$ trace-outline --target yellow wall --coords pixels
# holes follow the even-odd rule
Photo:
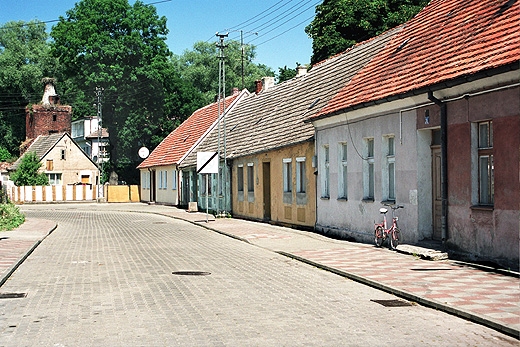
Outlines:
[[[232,212],[233,216],[260,220],[264,220],[264,186],[263,163],[269,163],[270,169],[271,221],[286,225],[314,227],[316,218],[316,188],[314,170],[311,163],[314,155],[314,141],[301,144],[257,155],[234,159],[232,171]],[[306,193],[302,194],[296,194],[296,158],[305,157]],[[292,192],[288,193],[290,198],[284,201],[283,180],[283,161],[287,158],[291,158],[292,174]],[[253,163],[254,177],[254,190],[252,194],[248,192],[247,179],[247,170],[248,164]],[[239,194],[237,184],[237,173],[239,165],[243,165],[244,181],[244,191],[242,195]]]
[[[139,197],[139,187],[136,185],[127,186],[129,185],[106,185],[105,197],[107,202],[139,202],[140,198]]]

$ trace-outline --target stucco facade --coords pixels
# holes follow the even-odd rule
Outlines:
[[[447,107],[448,123],[448,199],[449,206],[447,242],[451,248],[473,254],[479,258],[492,259],[506,266],[518,267],[520,222],[520,101],[520,88],[517,87],[476,95],[448,103]],[[479,192],[482,188],[479,184],[482,174],[479,170],[479,159],[482,155],[478,149],[479,125],[483,124],[492,130],[490,149],[485,150],[484,155],[492,154],[492,176],[493,201],[482,203],[479,199]]]
[[[416,110],[401,112],[396,110],[354,120],[346,120],[322,125],[316,124],[316,150],[318,158],[317,191],[317,218],[316,229],[322,233],[363,242],[373,242],[374,222],[381,219],[379,211],[383,203],[395,203],[405,206],[399,213],[403,242],[414,243],[431,233],[431,213],[420,214],[419,203],[422,197],[425,203],[431,195],[429,188],[418,185],[418,165],[430,165],[423,162],[418,149],[415,121]],[[394,165],[394,175],[389,174],[388,167],[391,161]],[[389,155],[388,148],[393,141],[393,154]],[[394,177],[393,187],[388,181]],[[429,182],[430,177],[421,177]],[[427,175],[428,170],[420,170]]]
[[[61,175],[61,185],[74,184],[97,184],[98,168],[69,136],[66,133],[41,159],[42,167],[39,171],[46,173],[48,176],[53,175]]]
[[[166,165],[164,166],[157,166],[152,169],[140,169],[140,197],[141,201],[152,201],[167,205],[179,205],[179,173],[176,165]]]
[[[232,173],[232,210],[233,216],[250,219],[267,221],[277,224],[313,228],[315,223],[316,213],[315,203],[316,199],[316,191],[315,178],[313,165],[314,145],[313,140],[255,155],[237,158],[233,160]],[[238,176],[243,175],[241,180]]]
[[[381,218],[377,210],[386,202],[405,205],[398,213],[402,242],[412,244],[425,239],[443,240],[452,252],[479,259],[492,261],[513,268],[518,268],[520,220],[520,167],[520,90],[517,82],[511,83],[512,72],[473,83],[437,91],[446,106],[447,120],[447,210],[445,235],[441,230],[441,144],[440,140],[441,120],[440,107],[423,96],[416,97],[349,112],[314,122],[316,129],[316,151],[318,158],[317,193],[317,217],[316,230],[323,233],[364,242],[373,242],[373,223]],[[482,129],[486,129],[488,144],[481,148]],[[372,193],[367,193],[369,175],[373,181]],[[492,161],[483,172],[481,159]],[[489,190],[489,199],[482,197],[484,187]],[[394,147],[391,156],[388,150],[390,137]],[[389,175],[389,162],[394,165],[394,175]],[[392,176],[394,195],[389,193]],[[373,175],[368,173],[371,164]],[[386,108],[393,111],[377,111]],[[488,186],[482,182],[489,179]],[[346,176],[341,172],[346,167]],[[346,179],[346,189],[342,184]],[[346,155],[341,154],[346,148]]]

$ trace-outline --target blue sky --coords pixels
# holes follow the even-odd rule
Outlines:
[[[141,0],[146,4],[154,3],[159,16],[166,16],[169,32],[166,43],[174,54],[182,54],[185,49],[191,50],[195,42],[200,41],[217,42],[215,34],[228,32],[230,39],[240,40],[240,29],[243,33],[244,43],[256,45],[257,56],[255,62],[267,65],[277,73],[279,67],[287,66],[293,69],[297,63],[308,64],[312,53],[312,42],[304,32],[304,28],[311,22],[315,12],[315,6],[322,2],[318,0],[253,0],[243,1],[219,0],[215,1],[199,0]],[[13,21],[38,19],[42,21],[51,21],[66,15],[66,11],[73,8],[77,0],[0,0],[0,25]],[[48,32],[54,23],[50,22],[46,24]],[[132,5],[135,0],[128,0]],[[258,35],[252,34],[258,31]]]

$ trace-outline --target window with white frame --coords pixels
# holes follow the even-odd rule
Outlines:
[[[330,196],[329,179],[329,147],[328,145],[324,145],[321,149],[321,197],[324,198],[329,198]]]
[[[163,170],[159,171],[159,181],[158,188],[161,189],[167,189],[167,184],[168,178],[167,180],[168,175],[168,171],[164,171]]]
[[[478,123],[478,184],[479,198],[479,204],[484,205],[493,205],[494,201],[494,173],[493,150],[493,134],[492,121],[488,121],[484,122]]]
[[[296,192],[299,193],[306,193],[306,162],[305,157],[297,157],[296,160]]]
[[[347,181],[347,143],[339,143],[339,170],[338,179],[338,199],[347,199],[347,186],[348,188]]]
[[[177,170],[172,170],[172,190],[177,190],[178,174]]]
[[[241,163],[237,168],[237,187],[239,192],[243,192],[244,190],[244,173],[243,166]]]
[[[62,183],[62,174],[60,173],[47,173],[48,178],[49,180],[49,184],[52,185],[61,185]]]
[[[141,177],[142,181],[141,184],[143,189],[149,189],[149,172],[147,171],[142,171]]]
[[[284,193],[288,193],[292,192],[292,158],[284,158],[283,161],[283,189]]]
[[[395,201],[395,136],[384,136],[383,139],[383,152],[385,156],[383,159],[384,160],[383,175],[383,183],[382,181],[384,199],[390,201]]]
[[[374,138],[365,138],[365,155],[363,169],[363,178],[364,200],[374,200],[374,182],[375,178],[374,177]]]
[[[254,164],[252,163],[248,163],[247,166],[247,182],[248,192],[254,192]]]

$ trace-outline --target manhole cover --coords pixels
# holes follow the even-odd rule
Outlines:
[[[394,299],[395,300],[375,300],[371,299],[371,301],[378,303],[386,307],[399,307],[412,306],[412,304],[411,303],[407,301]]]
[[[167,222],[164,222],[160,221],[158,222],[154,222],[151,224],[167,224]]]
[[[27,296],[27,294],[25,293],[0,293],[0,299],[6,299],[19,298],[23,298]]]
[[[200,271],[175,271],[171,273],[175,275],[192,276],[204,276],[212,274],[210,272]]]

